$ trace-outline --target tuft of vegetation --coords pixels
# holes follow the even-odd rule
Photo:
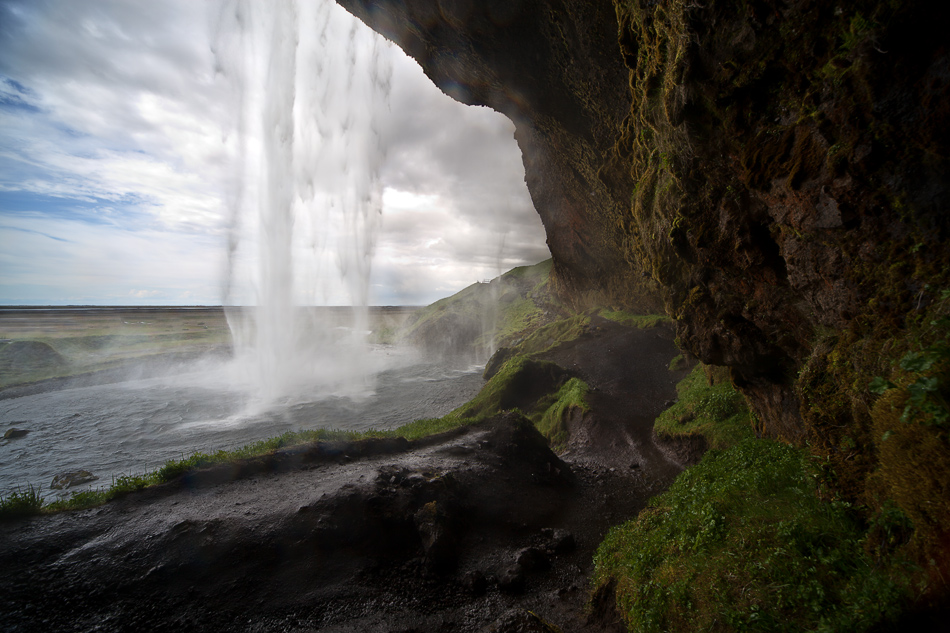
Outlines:
[[[561,344],[578,338],[585,332],[590,323],[590,317],[586,315],[576,315],[556,320],[539,327],[518,342],[513,347],[513,353],[529,356],[542,354]]]
[[[671,371],[679,371],[687,368],[688,364],[683,354],[679,354],[670,361],[668,368]]]
[[[543,436],[547,438],[555,450],[562,449],[566,444],[569,436],[567,424],[572,415],[582,414],[590,410],[586,400],[589,389],[588,385],[578,378],[571,378],[556,393],[541,401],[534,416],[529,417]]]
[[[868,631],[894,621],[905,607],[910,595],[904,580],[906,569],[895,559],[883,566],[866,552],[867,534],[848,503],[836,500],[829,502],[819,499],[817,472],[805,452],[772,440],[745,439],[727,451],[709,451],[700,463],[681,474],[667,492],[651,500],[650,506],[635,519],[612,529],[594,556],[596,587],[614,587],[617,606],[630,631]]]
[[[743,440],[754,436],[754,418],[741,394],[736,391],[731,382],[725,381],[710,385],[702,364],[697,364],[689,375],[677,384],[678,401],[658,416],[654,428],[659,437],[703,435],[712,449],[725,449]]]
[[[534,407],[540,398],[549,393],[556,392],[568,378],[567,372],[555,363],[533,360],[526,356],[516,356],[505,363],[472,400],[448,415],[461,418],[486,418],[506,410]]]
[[[15,517],[36,514],[42,506],[43,502],[40,494],[33,486],[29,486],[26,490],[17,490],[6,497],[0,496],[0,517]]]
[[[904,423],[915,423],[950,428],[950,361],[950,317],[944,312],[929,322],[929,343],[917,351],[909,351],[901,358],[899,365],[901,372],[900,380],[907,396],[900,420]],[[869,384],[869,391],[880,395],[891,389],[897,389],[898,385],[877,375]],[[950,298],[950,290],[944,290],[940,295],[941,304],[946,304]]]
[[[643,329],[649,329],[664,324],[672,324],[673,320],[667,316],[654,314],[645,315],[615,310],[603,309],[597,312],[601,317],[628,327]]]

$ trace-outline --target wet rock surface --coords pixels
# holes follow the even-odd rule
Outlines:
[[[673,349],[660,333],[604,326],[561,355],[601,393],[601,402],[581,424],[600,428],[562,458],[554,454],[542,436],[520,415],[508,412],[481,424],[412,442],[396,439],[329,443],[288,449],[270,457],[201,471],[93,509],[0,523],[0,631],[117,631],[134,630],[323,631],[546,631],[551,623],[566,631],[620,630],[608,611],[592,620],[585,611],[593,553],[609,527],[635,515],[652,495],[666,487],[680,468],[653,445],[647,417],[622,415],[638,396],[636,384],[652,393],[649,380],[624,384],[600,381],[595,366],[633,357],[664,372]],[[672,386],[642,397],[644,403],[668,401]],[[593,354],[594,343],[609,343],[610,353]],[[642,468],[617,467],[636,459]],[[602,439],[626,438],[616,446]]]
[[[25,429],[21,429],[14,427],[9,429],[4,433],[3,438],[5,440],[17,439],[25,437],[31,430]]]
[[[267,631],[480,630],[511,608],[527,608],[573,630],[584,627],[584,586],[593,550],[607,527],[605,506],[619,503],[632,515],[648,497],[642,483],[628,474],[569,467],[551,452],[538,433],[516,414],[505,414],[489,422],[424,443],[410,443],[383,454],[369,454],[342,464],[330,461],[302,465],[291,472],[255,474],[235,481],[195,480],[162,487],[90,510],[0,524],[0,565],[5,570],[0,585],[3,631],[29,631],[42,624],[61,631],[182,629]]]

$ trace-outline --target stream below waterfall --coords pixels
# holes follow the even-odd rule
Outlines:
[[[375,346],[370,355],[382,369],[376,376],[374,388],[356,397],[314,393],[265,404],[235,380],[235,363],[212,359],[181,366],[163,376],[118,383],[57,390],[0,401],[0,429],[16,428],[30,430],[25,437],[0,441],[0,496],[32,486],[45,497],[66,496],[71,492],[109,486],[113,478],[155,469],[170,459],[180,459],[198,451],[230,450],[293,430],[324,428],[346,430],[391,429],[417,419],[442,416],[471,399],[482,386],[481,365],[424,362],[407,350],[386,346]],[[100,477],[97,481],[62,492],[48,488],[55,474],[84,469]]]

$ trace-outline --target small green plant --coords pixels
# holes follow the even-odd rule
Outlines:
[[[915,422],[945,428],[950,426],[950,406],[948,402],[950,363],[950,317],[943,315],[931,320],[931,332],[937,334],[936,340],[919,351],[912,351],[905,354],[898,363],[907,382],[905,388],[909,396],[900,418],[903,423]],[[892,389],[898,388],[897,384],[877,375],[869,382],[868,389],[879,396]],[[940,296],[942,302],[946,302],[950,297],[950,290],[944,290]]]
[[[43,502],[40,492],[31,485],[25,490],[17,490],[6,497],[0,496],[0,517],[15,517],[36,514],[42,506]]]

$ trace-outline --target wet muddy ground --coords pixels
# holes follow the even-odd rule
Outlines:
[[[665,329],[633,330],[598,321],[580,340],[549,354],[551,359],[579,373],[595,390],[591,412],[572,421],[570,448],[559,457],[518,414],[505,414],[482,424],[419,441],[389,440],[298,447],[272,457],[202,472],[90,510],[0,523],[0,631],[97,631],[544,631],[540,617],[566,631],[622,630],[611,608],[588,608],[593,553],[609,527],[634,516],[652,495],[666,488],[682,467],[652,440],[652,417],[675,397],[676,376],[666,369],[676,352]]]

